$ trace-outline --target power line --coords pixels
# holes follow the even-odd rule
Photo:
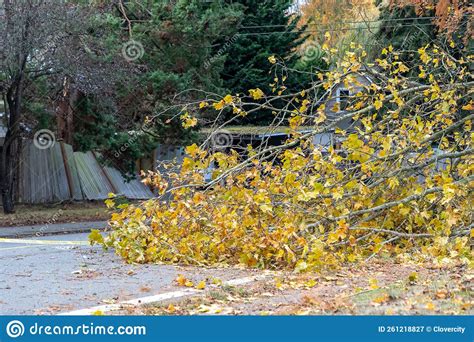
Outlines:
[[[377,20],[355,21],[343,21],[336,23],[339,24],[356,24],[375,23],[384,22],[401,21],[405,21],[419,19],[433,19],[437,18],[434,16],[430,16],[432,17],[413,17],[405,18],[383,19]],[[256,28],[277,27],[284,27],[289,26],[284,24],[280,24],[278,25],[264,25],[244,26],[240,26],[240,27],[245,29],[250,28]],[[333,24],[320,24],[323,25],[335,25]]]
[[[279,34],[277,33],[283,34],[314,33],[337,32],[352,31],[367,30],[371,30],[378,29],[378,26],[373,26],[371,27],[367,26],[365,27],[352,27],[348,28],[328,29],[311,30],[293,31],[281,31],[259,32],[237,33],[234,35],[241,36],[255,36],[264,35]],[[400,25],[388,26],[384,26],[384,28],[399,28],[403,27],[430,26],[432,23],[427,23],[423,24],[419,23],[421,24]],[[225,34],[221,36],[226,36]]]
[[[369,30],[375,30],[380,27],[375,26],[371,27],[367,26],[368,27],[356,27],[348,28],[328,29],[312,30],[294,31],[278,31],[258,32],[236,33],[232,35],[216,34],[200,34],[201,37],[215,38],[220,37],[226,38],[242,36],[257,36],[277,34],[298,34],[298,35],[306,33],[315,33],[338,32]],[[418,24],[408,23],[404,23],[404,24],[392,26],[384,26],[384,28],[394,28],[422,26],[427,26],[431,25],[430,23]],[[226,42],[222,43],[212,44],[212,47],[217,47],[229,44]],[[191,34],[196,36],[196,33]]]

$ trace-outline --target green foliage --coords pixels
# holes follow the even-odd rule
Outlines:
[[[76,150],[87,151],[94,150],[102,152],[101,161],[108,165],[112,165],[119,169],[125,175],[129,175],[134,176],[136,172],[135,167],[135,161],[141,158],[147,157],[152,150],[156,147],[156,142],[148,135],[140,131],[140,125],[135,123],[135,130],[132,124],[129,125],[130,129],[124,130],[119,130],[118,120],[118,116],[114,114],[114,109],[93,97],[84,97],[77,104],[75,119],[75,128],[76,132],[74,136]]]
[[[184,128],[176,115],[181,109],[179,103],[197,98],[199,92],[204,90],[219,93],[223,92],[220,76],[223,60],[217,60],[209,68],[206,63],[212,56],[211,44],[223,34],[230,34],[241,12],[236,5],[230,4],[222,7],[198,0],[183,0],[175,2],[149,0],[126,2],[122,11],[118,6],[115,12],[96,16],[92,27],[94,32],[111,31],[104,39],[104,43],[128,62],[133,72],[133,76],[125,75],[121,88],[114,99],[91,97],[82,103],[79,109],[81,121],[76,130],[76,145],[83,150],[95,149],[101,151],[105,159],[126,172],[134,172],[135,160],[144,156],[159,143],[178,144],[186,144],[194,140],[194,134],[191,130]],[[130,43],[135,44],[136,50],[129,52],[124,48]]]
[[[104,104],[92,97],[84,97],[76,103],[75,129],[76,133],[74,137],[76,150],[87,151],[94,150],[109,146],[110,142],[114,137],[116,132],[115,127],[116,119],[113,115],[108,113],[112,112],[111,108],[107,108]]]
[[[418,18],[413,6],[402,7],[392,7],[386,6],[381,9],[380,16],[381,24],[375,38],[380,44],[385,46],[391,44],[395,50],[408,50],[415,51],[419,48],[425,46],[436,38],[435,26],[430,19]],[[404,56],[404,60],[414,59],[409,56]],[[430,13],[425,16],[432,17],[434,13]],[[375,55],[381,51],[374,51]]]
[[[380,13],[380,25],[374,39],[377,44],[373,52],[374,57],[380,52],[380,46],[386,46],[391,45],[395,51],[400,51],[401,53],[399,57],[411,70],[414,75],[420,73],[418,69],[414,68],[418,49],[422,48],[430,44],[434,44],[446,51],[455,58],[465,57],[472,49],[468,45],[472,44],[472,40],[466,39],[468,21],[464,19],[454,32],[450,33],[436,26],[434,20],[436,13],[435,8],[429,9],[425,9],[423,13],[417,13],[414,6],[407,5],[403,7],[397,6],[382,6]]]
[[[232,93],[246,93],[250,89],[258,87],[265,93],[270,92],[275,75],[268,72],[268,57],[277,56],[281,58],[289,68],[295,67],[299,57],[295,52],[296,48],[304,42],[302,35],[304,28],[298,29],[297,23],[300,17],[288,15],[288,11],[293,2],[289,0],[240,0],[236,1],[244,7],[244,14],[239,24],[238,35],[229,38],[231,42],[225,52],[227,58],[221,74],[224,81],[224,85]],[[247,123],[265,124],[273,119],[270,111],[262,111],[255,114],[251,114],[241,121]],[[291,82],[295,85],[307,81],[303,78],[293,76],[293,80],[287,80],[291,89]],[[214,49],[218,51],[227,41],[221,40],[219,45]]]
[[[25,114],[29,114],[28,116],[35,120],[37,122],[36,127],[38,129],[42,129],[54,127],[55,123],[54,122],[54,118],[48,110],[45,103],[37,102],[25,101],[24,108]]]
[[[219,73],[222,67],[222,61],[212,64],[211,68],[206,67],[206,61],[213,57],[211,47],[221,35],[231,34],[236,23],[241,14],[236,5],[214,6],[210,3],[197,0],[187,0],[174,3],[149,1],[147,6],[130,3],[129,14],[139,20],[132,26],[133,39],[139,41],[145,49],[143,59],[138,63],[145,63],[147,67],[142,80],[144,85],[151,85],[151,91],[148,95],[157,100],[169,102],[171,97],[180,92],[190,89],[203,89],[216,92],[222,91]]]
[[[94,32],[109,32],[104,38],[105,44],[128,60],[134,76],[123,81],[115,95],[115,106],[109,105],[110,100],[96,97],[89,99],[82,104],[80,110],[83,121],[77,131],[76,142],[80,149],[100,149],[108,159],[118,163],[128,171],[134,169],[134,161],[156,146],[157,143],[184,144],[191,142],[194,138],[193,131],[184,128],[176,115],[181,108],[178,102],[193,100],[201,90],[223,93],[220,74],[223,64],[223,59],[213,59],[212,65],[205,64],[214,56],[211,47],[216,40],[224,34],[231,34],[238,19],[242,14],[238,6],[231,4],[216,6],[211,3],[198,0],[185,0],[176,2],[158,1],[127,1],[122,11],[119,7],[115,12],[96,16],[93,25]],[[138,48],[129,55],[124,48],[129,42],[134,42]]]

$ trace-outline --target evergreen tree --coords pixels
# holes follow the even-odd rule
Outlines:
[[[227,1],[241,4],[245,10],[238,28],[238,33],[227,40],[221,41],[217,49],[223,45],[227,46],[226,52],[227,57],[221,74],[226,88],[233,93],[248,93],[248,89],[260,88],[265,94],[271,91],[269,84],[273,83],[274,75],[269,73],[270,65],[268,60],[269,56],[276,56],[285,60],[285,64],[290,68],[294,67],[299,57],[295,52],[296,48],[302,44],[305,39],[302,35],[305,28],[297,28],[299,16],[292,14],[291,9],[293,4],[293,0],[244,0],[232,1]],[[271,113],[261,112],[244,118],[246,122],[262,124],[272,119]],[[297,83],[302,80],[292,80]]]
[[[375,37],[376,47],[373,54],[376,55],[380,53],[380,48],[392,45],[394,50],[402,52],[400,58],[411,70],[414,73],[418,74],[418,68],[414,68],[417,55],[417,50],[424,47],[429,44],[434,44],[448,52],[456,58],[460,58],[471,50],[467,45],[472,44],[472,40],[466,40],[470,23],[470,19],[468,14],[464,14],[463,9],[468,5],[461,1],[458,9],[459,17],[455,23],[451,23],[443,27],[440,23],[443,13],[439,13],[436,6],[424,8],[417,8],[415,1],[413,4],[407,3],[403,5],[386,5],[381,7],[380,18],[381,24]],[[454,18],[454,14],[450,17]]]
[[[202,98],[202,91],[210,91],[221,94],[224,90],[220,76],[225,56],[215,56],[212,46],[221,36],[232,34],[242,13],[239,6],[235,4],[221,4],[199,0],[183,0],[171,1],[145,0],[143,1],[123,1],[122,5],[117,5],[113,14],[98,18],[97,31],[103,25],[115,33],[107,37],[111,50],[117,52],[128,61],[134,72],[133,77],[125,79],[119,92],[115,93],[114,103],[107,99],[91,97],[79,108],[78,116],[86,118],[77,129],[76,145],[83,149],[93,148],[101,151],[111,163],[123,170],[133,173],[136,159],[146,156],[148,151],[159,143],[178,145],[186,145],[194,138],[194,132],[183,127],[178,113],[181,108],[179,104]],[[88,120],[94,125],[95,129],[87,128]],[[124,144],[128,147],[122,152]]]

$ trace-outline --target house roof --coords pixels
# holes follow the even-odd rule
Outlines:
[[[350,73],[364,78],[370,83],[374,83],[374,81],[382,79],[380,77],[380,73],[377,69],[376,67],[362,67],[359,71]],[[337,96],[339,95],[334,95],[333,92],[343,81],[343,79],[342,78],[339,82],[332,84],[332,85],[320,98],[316,100],[315,105],[318,106],[326,101],[326,99],[330,96]]]

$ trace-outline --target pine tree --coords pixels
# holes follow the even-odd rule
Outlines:
[[[117,5],[113,14],[101,17],[99,24],[111,30],[114,34],[107,37],[111,51],[116,50],[127,61],[134,72],[129,78],[125,79],[119,91],[115,93],[112,105],[109,98],[90,97],[80,106],[78,116],[85,117],[85,125],[80,125],[75,136],[76,144],[80,149],[86,150],[94,148],[107,157],[109,162],[124,171],[134,174],[135,160],[147,155],[147,151],[158,143],[174,145],[186,145],[195,138],[195,131],[184,128],[177,112],[181,107],[176,103],[184,103],[201,98],[201,91],[209,91],[220,94],[225,93],[220,76],[225,56],[215,56],[211,46],[224,35],[230,35],[235,29],[235,24],[242,14],[239,5],[227,4],[223,7],[216,3],[197,0],[164,1],[150,0],[143,1],[124,1],[122,6]],[[144,130],[148,134],[135,134]],[[149,123],[146,118],[154,118]],[[127,149],[120,148],[126,144]]]
[[[270,65],[268,60],[269,56],[276,56],[285,60],[285,64],[291,68],[295,66],[298,56],[295,52],[296,48],[302,44],[305,39],[302,35],[305,28],[297,29],[298,16],[291,13],[292,0],[240,0],[228,2],[238,3],[243,6],[244,12],[236,35],[229,37],[226,52],[227,58],[221,73],[225,86],[231,93],[248,93],[249,89],[259,87],[265,94],[271,91],[269,84],[273,82],[274,75],[269,73]],[[246,122],[263,123],[271,119],[271,113],[259,113],[246,118]],[[219,45],[225,45],[225,40]]]
[[[436,36],[435,26],[431,19],[433,12],[423,16],[417,16],[414,6],[398,7],[384,6],[380,13],[381,24],[376,35],[377,41],[382,48],[391,44],[396,51],[411,51],[412,55],[419,48],[424,46],[435,40]],[[408,52],[401,56],[401,59],[411,67],[411,61],[414,60],[413,56]],[[380,53],[380,48],[376,48],[374,52],[376,54]]]

